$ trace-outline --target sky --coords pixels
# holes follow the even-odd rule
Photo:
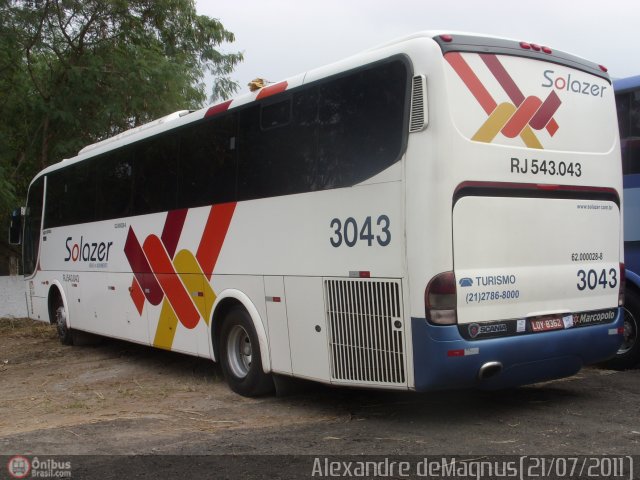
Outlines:
[[[240,84],[239,93],[248,92],[248,81],[257,77],[276,82],[314,68],[322,66],[395,39],[423,30],[461,31],[501,36],[543,45],[577,55],[607,67],[613,79],[640,74],[640,0],[362,0],[195,0],[198,13],[219,19],[226,29],[234,33],[237,42],[220,47],[223,52],[244,52],[244,62],[237,66],[232,78]]]

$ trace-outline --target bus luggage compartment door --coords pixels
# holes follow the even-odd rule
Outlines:
[[[620,282],[620,209],[613,201],[576,199],[467,196],[456,201],[453,212],[453,233],[454,261],[457,286],[458,323],[462,325],[510,319],[524,319],[529,317],[617,308]]]

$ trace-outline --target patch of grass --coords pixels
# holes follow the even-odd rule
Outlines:
[[[89,406],[85,403],[81,401],[76,401],[74,402],[69,404],[64,408],[69,409],[89,409]]]
[[[40,338],[51,338],[56,336],[55,328],[47,323],[33,320],[26,318],[0,318],[0,335],[5,336],[27,337]]]

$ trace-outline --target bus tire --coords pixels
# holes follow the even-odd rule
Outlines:
[[[638,329],[640,317],[640,294],[635,290],[628,287],[625,291],[625,303],[623,308],[624,316],[624,338],[623,342],[615,356],[602,365],[609,369],[622,370],[631,368],[637,365],[640,360],[640,343],[638,340]]]
[[[64,303],[60,294],[56,294],[52,302],[50,314],[54,317],[50,323],[55,323],[59,340],[64,345],[70,346],[74,344],[74,338],[72,330],[67,325],[67,312]]]
[[[274,386],[272,377],[263,371],[259,341],[251,318],[246,310],[242,307],[236,306],[227,313],[222,326],[220,338],[221,365],[226,380],[231,390],[243,396],[252,397],[263,395],[273,391]]]

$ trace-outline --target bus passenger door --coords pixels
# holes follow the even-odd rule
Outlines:
[[[288,324],[287,323],[287,308],[283,276],[264,276],[264,282],[270,351],[271,365],[273,372],[292,374]]]
[[[76,313],[71,320],[71,326],[78,329],[149,345],[146,308],[140,314],[131,298],[129,289],[131,285],[132,276],[130,273],[84,272],[80,274],[80,299]]]

